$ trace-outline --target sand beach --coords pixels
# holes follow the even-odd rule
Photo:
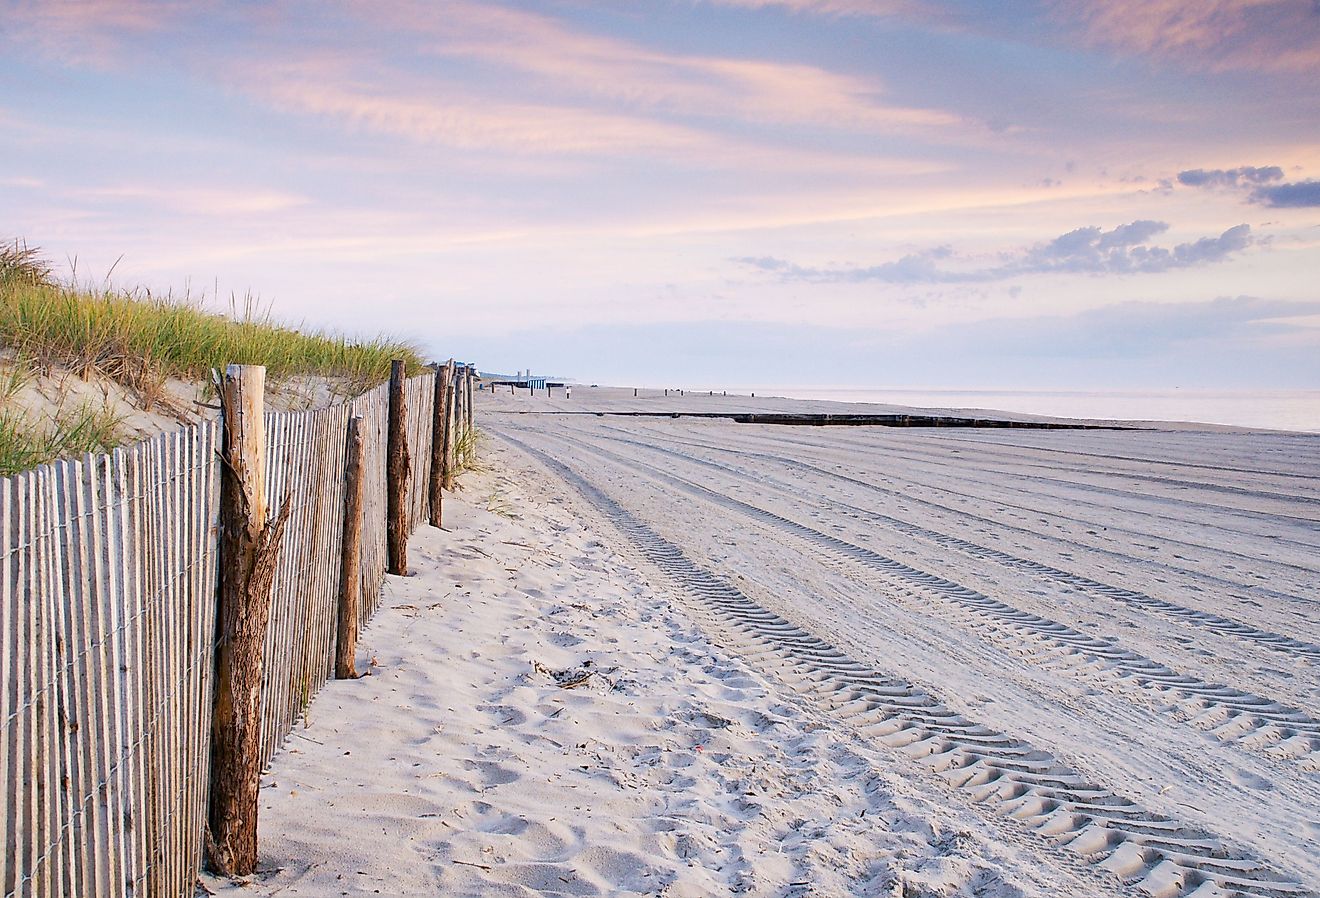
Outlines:
[[[446,531],[422,528],[413,539],[413,575],[387,580],[382,608],[363,635],[358,663],[370,676],[328,684],[263,780],[261,873],[247,884],[207,881],[217,894],[394,895],[1278,895],[1313,894],[1320,877],[1320,626],[1314,609],[1320,565],[1320,436],[1177,424],[1132,430],[1068,430],[770,426],[707,418],[598,415],[590,412],[738,410],[839,413],[837,404],[685,394],[674,398],[581,387],[572,396],[478,395],[483,465],[449,501]]]

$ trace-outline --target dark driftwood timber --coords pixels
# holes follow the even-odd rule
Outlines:
[[[648,411],[583,411],[540,410],[515,412],[518,414],[553,415],[592,415],[596,416],[718,419],[731,420],[737,423],[801,426],[863,426],[993,428],[1063,430],[1132,430],[1141,428],[1132,425],[1112,424],[1091,424],[1038,421],[1028,421],[915,414],[821,414],[708,412]]]
[[[260,701],[264,646],[273,580],[281,539],[292,503],[284,502],[276,519],[269,522],[265,488],[264,368],[257,366],[229,366],[221,384],[223,435],[221,486],[220,580],[217,615],[208,826],[206,843],[209,866],[224,875],[250,875],[256,867],[261,712]]]
[[[410,473],[410,457],[407,442],[405,383],[406,378],[405,363],[401,360],[392,361],[389,389],[387,455],[387,572],[396,575],[407,575],[408,508],[407,495]]]
[[[429,480],[429,524],[437,528],[443,527],[443,489],[446,471],[445,443],[448,426],[447,402],[452,374],[451,366],[447,365],[437,368],[435,379],[431,450],[431,462]]]
[[[348,421],[345,464],[345,500],[335,663],[335,675],[337,679],[356,678],[355,657],[359,625],[361,580],[361,544],[364,496],[362,417],[354,416]]]

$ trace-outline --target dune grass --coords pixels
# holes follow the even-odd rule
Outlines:
[[[228,314],[217,313],[188,298],[158,297],[146,292],[83,287],[57,281],[50,266],[36,250],[17,240],[0,246],[0,346],[30,372],[43,372],[59,366],[87,379],[98,375],[119,383],[141,397],[148,408],[168,377],[207,382],[211,371],[232,364],[265,365],[271,383],[302,376],[328,377],[342,395],[355,395],[388,378],[392,359],[404,359],[411,373],[419,371],[424,361],[415,344],[384,336],[360,341],[322,330],[292,327],[278,322],[250,300],[232,303]],[[53,428],[26,427],[12,410],[4,411],[1,436],[13,458],[46,460],[79,451],[107,432],[95,409],[75,414]]]
[[[61,411],[45,424],[35,422],[15,409],[9,402],[25,384],[31,372],[21,360],[16,360],[0,372],[0,478],[30,469],[55,458],[107,451],[120,442],[121,418],[111,410],[85,403],[75,408]]]
[[[72,411],[58,414],[48,427],[35,426],[28,418],[10,409],[0,409],[0,477],[9,476],[35,467],[57,458],[66,458],[90,452],[106,452],[120,443],[120,418],[110,410],[85,404]]]
[[[413,372],[424,364],[416,345],[386,336],[361,341],[321,330],[292,327],[279,323],[250,301],[233,304],[228,315],[205,310],[199,303],[137,291],[98,290],[57,283],[39,253],[17,240],[0,251],[0,343],[41,365],[61,364],[84,376],[97,372],[134,389],[153,377],[174,376],[187,379],[205,379],[211,371],[232,363],[264,365],[272,379],[309,375],[343,378],[363,388],[387,379],[392,359],[404,359]]]
[[[455,444],[455,455],[456,473],[463,473],[469,471],[483,471],[477,460],[477,447],[481,437],[480,432],[475,428],[460,431]]]

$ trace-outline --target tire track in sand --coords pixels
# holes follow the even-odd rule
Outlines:
[[[881,486],[873,482],[812,466],[818,472],[832,478],[860,486],[871,492],[920,505],[941,513],[1041,541],[1108,558],[1120,564],[1130,564],[1135,561],[1154,566],[1176,576],[1203,580],[1233,591],[1248,591],[1289,604],[1310,608],[1317,600],[1256,584],[1245,583],[1202,571],[1196,571],[1155,558],[1136,558],[1118,551],[981,515],[966,509],[943,504],[911,492]],[[654,438],[678,445],[792,465],[801,463],[777,455],[746,449],[736,449],[655,433]],[[1209,547],[1186,542],[1164,533],[1160,538],[1179,546],[1198,551],[1208,551]],[[620,441],[673,454],[680,458],[697,458],[644,442],[620,439]],[[993,500],[992,504],[1001,505],[1034,515],[1040,515],[1041,509]],[[1100,526],[1098,521],[1055,515],[1085,527]],[[1255,562],[1259,559],[1236,552],[1215,548],[1217,553]],[[1113,526],[1109,528],[1136,538],[1149,538],[1149,534]],[[1284,562],[1270,562],[1282,567],[1299,569],[1311,575],[1314,571]],[[983,499],[969,494],[953,493],[956,497],[966,499]],[[635,436],[633,432],[608,427],[603,429]],[[923,485],[906,478],[897,478],[918,487]]]
[[[1167,709],[1175,719],[1206,730],[1222,741],[1234,741],[1274,759],[1298,762],[1305,770],[1320,770],[1320,721],[1272,699],[1187,675],[1122,646],[1115,640],[1091,636],[1054,620],[1015,607],[943,577],[910,566],[868,548],[853,544],[752,504],[602,448],[579,442],[572,444],[624,465],[635,474],[642,467],[649,476],[797,537],[846,566],[860,565],[885,577],[886,585],[895,583],[915,589],[957,611],[1013,644],[1036,643],[1056,651],[1064,661],[1075,659],[1105,675],[1089,678],[1107,688],[1128,687],[1176,701]],[[1065,665],[1063,669],[1075,674],[1075,666]]]
[[[909,536],[916,536],[944,547],[957,549],[972,557],[996,562],[1005,566],[1047,578],[1142,610],[1151,611],[1224,635],[1250,641],[1290,656],[1320,662],[1320,646],[1219,615],[1153,597],[1139,591],[1111,585],[1088,577],[978,544],[974,542],[837,500],[821,497],[827,504]],[[795,497],[799,495],[791,484],[772,478],[755,478],[733,467],[638,441],[609,437],[613,441],[627,443],[716,469],[742,479],[759,483],[772,483]],[[865,481],[839,474],[805,462],[762,453],[743,453],[786,467],[877,489]]]
[[[1013,819],[1148,894],[1166,898],[1220,898],[1227,895],[1271,897],[1314,895],[1304,886],[1229,848],[1211,834],[1191,829],[1170,818],[1148,812],[1134,802],[1084,778],[1049,754],[1009,735],[992,730],[948,709],[933,694],[855,661],[834,646],[750,599],[732,584],[700,566],[568,465],[506,434],[501,436],[576,488],[592,506],[618,529],[642,558],[660,570],[701,609],[738,634],[753,663],[769,656],[783,660],[811,687],[803,691],[824,701],[841,717],[878,742],[935,773],[974,802]]]

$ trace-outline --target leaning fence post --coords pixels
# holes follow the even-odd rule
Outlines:
[[[430,473],[429,480],[430,525],[439,528],[443,526],[443,488],[446,471],[446,432],[448,428],[447,399],[451,374],[450,365],[438,366],[435,374]]]
[[[407,575],[408,502],[407,496],[410,471],[409,448],[407,444],[405,382],[405,362],[396,359],[391,365],[389,388],[387,460],[387,572],[396,575]]]
[[[268,521],[265,475],[264,366],[229,365],[219,385],[223,418],[220,526],[220,576],[217,617],[207,847],[210,866],[226,875],[248,875],[254,871],[257,858],[257,829],[261,724],[261,689],[264,646],[274,574],[282,533],[291,505],[285,500],[275,521]]]
[[[336,679],[356,678],[355,660],[359,621],[361,582],[361,542],[364,496],[363,469],[364,447],[362,437],[363,417],[354,415],[348,420],[345,463],[345,501],[341,556],[341,571],[338,609],[335,666]]]

